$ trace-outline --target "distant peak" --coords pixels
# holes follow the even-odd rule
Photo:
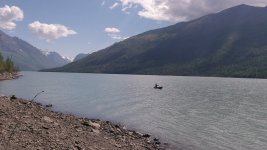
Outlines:
[[[222,13],[231,12],[236,11],[234,12],[245,11],[257,10],[263,8],[264,8],[266,7],[255,6],[244,4],[239,4],[241,5],[234,6],[229,8],[222,11],[221,10]]]
[[[235,6],[237,7],[253,7],[253,6],[245,4],[241,4],[239,5]]]
[[[232,9],[235,8],[264,8],[259,6],[254,6],[245,4],[242,4],[232,7]],[[230,7],[230,9],[231,9],[231,8]]]

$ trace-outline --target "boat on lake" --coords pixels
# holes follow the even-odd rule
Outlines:
[[[155,84],[154,89],[163,89],[163,86],[158,86],[160,85]]]

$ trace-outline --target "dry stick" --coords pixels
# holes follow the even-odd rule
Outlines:
[[[40,94],[44,92],[45,91],[40,91],[42,92],[37,93],[33,98],[31,101],[31,102],[34,101],[35,98]]]

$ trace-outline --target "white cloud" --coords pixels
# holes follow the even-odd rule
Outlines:
[[[117,28],[111,27],[107,27],[107,29],[106,27],[104,31],[108,33],[119,33],[121,31]]]
[[[130,37],[125,37],[121,35],[117,34],[108,34],[108,36],[115,40],[123,40],[128,38]]]
[[[121,31],[117,28],[113,27],[108,27],[103,30],[107,33],[108,36],[115,40],[123,40],[129,37],[125,37],[119,34],[120,32]]]
[[[58,24],[50,24],[42,23],[38,21],[36,21],[30,24],[29,23],[29,28],[31,31],[32,32],[42,39],[47,40],[45,41],[50,41],[54,39],[57,39],[62,37],[66,37],[70,35],[77,34],[74,30],[68,29],[66,26]]]
[[[101,6],[104,6],[106,3],[106,1],[102,1]]]
[[[115,8],[120,4],[116,2],[116,3],[113,4],[113,5],[109,7],[111,10]]]
[[[16,23],[14,22],[18,21],[22,21],[24,17],[23,11],[18,7],[16,6],[11,6],[11,7],[7,5],[4,5],[6,6],[0,8],[0,28],[8,30],[14,30],[12,29],[16,28]]]
[[[145,18],[154,20],[165,21],[170,21],[174,22],[191,20],[192,19],[211,13],[217,12],[230,7],[241,4],[245,4],[257,6],[263,6],[267,5],[267,0],[120,0],[120,4],[122,5],[122,11],[129,13],[130,8],[131,9],[135,9],[131,6],[136,5],[141,6],[141,10],[138,10],[138,15]]]

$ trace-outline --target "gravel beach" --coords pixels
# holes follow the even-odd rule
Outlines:
[[[161,144],[159,140],[150,136],[151,135],[138,133],[134,131],[128,130],[122,126],[114,124],[108,121],[103,121],[96,119],[79,118],[73,115],[60,113],[51,111],[49,106],[44,106],[38,103],[13,97],[1,96],[0,99],[0,150],[19,150],[26,149],[28,150],[35,149],[43,150],[47,149],[80,150],[114,150],[118,149],[123,150],[155,150],[166,149],[167,144]]]

